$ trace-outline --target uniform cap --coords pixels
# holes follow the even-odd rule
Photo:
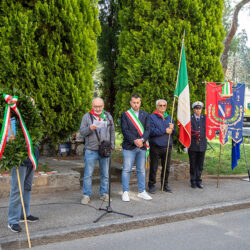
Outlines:
[[[204,104],[200,101],[196,101],[196,102],[192,104],[192,108],[194,109],[197,108],[201,108],[201,110],[204,106]]]

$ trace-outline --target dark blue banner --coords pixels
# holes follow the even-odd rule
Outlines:
[[[227,131],[231,131],[232,138],[234,142],[238,143],[243,139],[242,132],[243,125],[244,109],[245,85],[245,84],[238,83],[237,86],[233,87],[232,90],[233,96],[229,98],[228,97],[225,101],[221,101],[219,104],[220,115],[225,117],[225,124]],[[228,140],[228,133],[226,133],[226,138],[225,138],[226,143]]]

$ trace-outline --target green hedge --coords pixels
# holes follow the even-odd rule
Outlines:
[[[222,18],[223,0],[199,0],[195,1],[189,0],[171,0],[167,1],[159,0],[152,1],[146,0],[127,0],[122,2],[122,9],[119,14],[119,18],[121,27],[121,33],[119,39],[119,47],[118,66],[116,84],[118,91],[116,98],[115,112],[117,117],[120,117],[121,113],[129,107],[129,101],[132,93],[139,93],[142,97],[142,109],[151,112],[155,109],[155,101],[160,98],[167,99],[169,104],[168,111],[171,111],[176,79],[183,33],[185,28],[185,45],[189,82],[192,102],[198,99],[204,102],[205,92],[205,86],[201,81],[221,81],[223,78],[223,72],[219,58],[222,52],[223,46],[224,31],[221,20]]]
[[[97,61],[96,57],[97,49],[96,43],[97,37],[100,33],[100,25],[98,19],[98,14],[97,1],[91,0],[36,0],[32,1],[2,0],[0,4],[0,86],[14,87],[20,89],[26,94],[31,94],[41,111],[45,126],[46,137],[43,139],[51,141],[53,145],[63,140],[74,132],[79,128],[82,116],[88,109],[92,99],[93,85],[92,72],[94,71]]]

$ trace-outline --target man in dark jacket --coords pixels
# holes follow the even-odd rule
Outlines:
[[[197,187],[202,189],[203,188],[201,176],[203,168],[204,160],[205,156],[205,152],[207,148],[206,129],[206,117],[205,115],[201,115],[204,104],[202,102],[198,101],[194,103],[193,103],[192,107],[194,111],[194,113],[191,117],[191,145],[188,150],[190,165],[190,180],[192,189]]]
[[[123,162],[122,181],[123,191],[122,200],[126,202],[130,201],[129,194],[129,189],[130,173],[132,169],[134,161],[136,161],[136,168],[138,184],[138,197],[146,200],[150,200],[152,199],[145,190],[145,171],[146,155],[146,151],[149,146],[147,143],[150,131],[150,124],[149,117],[148,113],[139,109],[141,104],[141,100],[139,94],[134,94],[131,98],[130,104],[132,109],[122,113],[121,120],[121,126],[124,139],[122,144],[123,152]]]
[[[174,122],[171,123],[171,117],[167,114],[166,110],[167,106],[167,101],[161,99],[156,101],[156,111],[150,115],[150,139],[149,137],[150,145],[150,168],[149,181],[148,185],[150,193],[155,193],[156,176],[158,165],[158,160],[161,159],[162,168],[161,177],[161,187],[163,184],[164,171],[165,165],[166,157],[168,141],[169,139],[169,147],[166,168],[165,178],[163,190],[167,192],[171,192],[171,188],[168,185],[168,180],[170,167],[171,155],[173,140],[172,136],[174,131]]]

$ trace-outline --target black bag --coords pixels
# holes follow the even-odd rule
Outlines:
[[[100,145],[99,143],[99,147],[98,152],[101,157],[110,157],[111,155],[111,143],[108,141],[102,141]]]
[[[111,147],[111,142],[109,141],[105,141],[107,140],[100,142],[100,139],[96,130],[95,129],[95,133],[99,143],[98,154],[102,157],[109,157],[111,156],[111,152],[112,148]],[[91,120],[93,124],[93,118],[91,114],[90,115],[91,119]],[[107,117],[108,121],[110,120]],[[111,131],[110,132],[111,134]]]

